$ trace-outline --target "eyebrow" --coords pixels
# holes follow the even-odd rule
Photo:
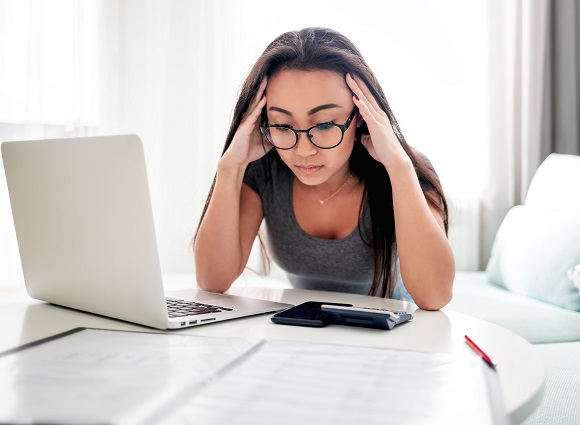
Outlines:
[[[324,104],[311,109],[307,113],[309,116],[314,114],[322,110],[334,108],[341,108],[343,107],[339,105],[330,103],[332,104]],[[286,114],[286,115],[293,116],[291,112],[279,107],[273,106],[268,109],[271,111],[275,111]]]

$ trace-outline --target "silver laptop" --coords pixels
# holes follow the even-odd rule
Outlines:
[[[59,305],[161,329],[175,329],[286,309],[291,305],[192,289],[174,294],[165,294],[161,274],[143,148],[138,135],[4,142],[1,146],[5,172],[27,292],[33,298]]]

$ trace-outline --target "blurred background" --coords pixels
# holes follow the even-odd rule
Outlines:
[[[191,241],[218,161],[241,84],[253,64],[272,39],[284,32],[308,26],[324,26],[340,31],[357,45],[380,81],[408,142],[430,158],[440,177],[450,205],[450,235],[458,270],[484,270],[495,233],[509,208],[523,202],[530,179],[539,164],[551,152],[580,154],[578,123],[580,100],[580,6],[576,0],[417,0],[395,1],[292,0],[0,0],[0,141],[136,133],[144,142],[163,273],[192,273],[194,269]],[[0,173],[0,287],[21,285],[22,275],[3,169]]]

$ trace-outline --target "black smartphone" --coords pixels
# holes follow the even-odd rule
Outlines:
[[[315,327],[324,327],[331,323],[333,323],[329,314],[321,310],[322,305],[328,305],[348,307],[352,307],[352,304],[346,304],[312,301],[308,301],[275,314],[271,317],[272,322],[280,324]]]

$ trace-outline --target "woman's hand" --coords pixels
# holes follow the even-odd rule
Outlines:
[[[370,134],[362,136],[361,142],[375,160],[381,162],[388,169],[400,161],[408,161],[409,159],[394,132],[389,119],[385,112],[381,109],[376,100],[364,82],[358,78],[353,78],[350,73],[346,74],[346,82],[353,93],[353,100],[358,109],[361,116],[366,123]]]
[[[264,78],[261,83],[256,95],[250,104],[247,110],[244,114],[230,145],[222,158],[233,164],[240,166],[245,166],[254,161],[262,157],[273,148],[270,144],[263,140],[262,135],[259,129],[259,122],[262,111],[266,103],[265,93],[267,84],[267,78]]]

